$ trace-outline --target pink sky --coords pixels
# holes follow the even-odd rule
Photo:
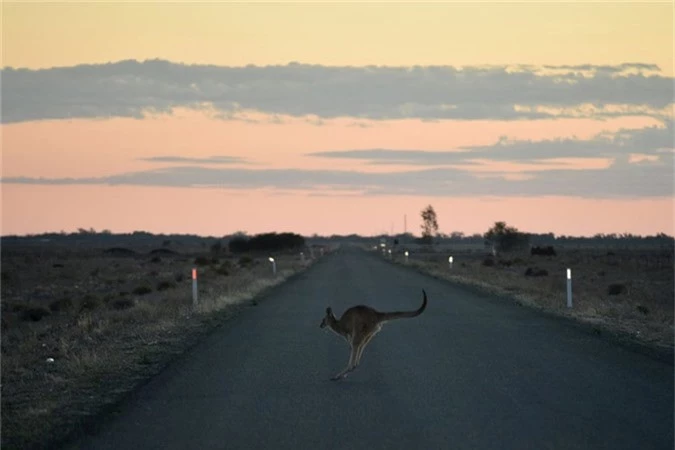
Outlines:
[[[403,230],[403,215],[407,215],[408,231],[419,233],[419,212],[429,203],[437,210],[441,232],[462,231],[469,234],[486,230],[500,219],[525,231],[575,235],[617,232],[648,234],[673,231],[673,198],[623,199],[604,200],[567,197],[499,197],[433,196],[373,196],[263,189],[177,188],[92,185],[40,185],[2,184],[2,235],[91,228],[125,232],[140,230],[165,233],[189,233],[223,235],[235,232],[291,231],[307,234],[375,234]],[[214,119],[202,113],[182,111],[174,115],[142,120],[120,118],[107,120],[54,120],[3,125],[3,177],[96,177],[171,165],[137,160],[144,157],[161,156],[208,157],[214,155],[240,156],[253,162],[252,168],[337,169],[371,171],[394,170],[389,166],[369,166],[363,162],[302,156],[308,152],[379,147],[397,149],[449,150],[464,146],[494,144],[502,135],[515,140],[529,139],[536,140],[570,137],[588,139],[600,133],[654,125],[654,119],[626,117],[608,120],[570,119],[551,121],[471,121],[424,122],[417,120],[383,121],[361,121],[366,127],[353,126],[354,119],[329,120],[319,127],[302,119],[284,118],[284,124],[259,123]],[[580,170],[589,165],[588,161],[575,163]],[[516,173],[522,165],[512,165]]]
[[[309,194],[277,194],[269,191],[233,190],[198,188],[153,188],[94,186],[31,186],[3,185],[3,235],[49,231],[75,231],[77,227],[126,232],[141,230],[159,233],[190,233],[219,236],[238,231],[251,233],[288,231],[309,235],[351,234],[374,235],[389,232],[393,223],[394,233],[403,231],[403,218],[406,214],[408,231],[419,234],[421,221],[419,213],[429,203],[436,209],[441,232],[463,231],[468,234],[485,232],[495,221],[503,220],[519,229],[534,232],[579,235],[631,232],[635,234],[650,235],[672,229],[673,204],[671,199],[619,200],[590,200],[561,197],[519,198],[440,198],[414,197],[313,196]]]

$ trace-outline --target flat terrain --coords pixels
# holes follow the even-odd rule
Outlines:
[[[548,318],[509,301],[459,288],[443,281],[392,265],[364,252],[345,248],[324,258],[296,279],[276,288],[254,308],[245,310],[146,384],[97,427],[67,448],[88,449],[142,448],[147,449],[327,448],[346,449],[402,448],[505,449],[673,449],[673,365],[638,353],[574,326],[567,321]],[[338,315],[354,304],[365,303],[383,311],[418,308],[423,287],[429,295],[429,307],[420,317],[388,323],[366,350],[360,367],[345,380],[335,383],[328,379],[346,365],[349,350],[344,341],[318,327],[327,305]]]
[[[394,249],[394,253],[387,260],[412,267],[422,272],[460,284],[475,286],[498,295],[510,297],[523,304],[594,326],[598,332],[607,332],[644,346],[673,351],[675,285],[672,247],[604,248],[600,246],[584,248],[557,247],[552,255],[531,255],[530,251],[506,253],[494,258],[483,249],[461,249],[450,245],[443,248],[425,248],[418,246],[410,249],[407,263],[402,248]],[[566,308],[566,268],[572,269],[573,309]],[[449,268],[448,255],[454,255],[454,266]]]
[[[159,246],[163,238],[157,236],[153,245],[132,245],[128,247],[97,246],[90,242],[79,246],[54,243],[24,244],[3,242],[2,255],[2,449],[49,448],[103,410],[115,404],[139,383],[157,373],[177,354],[182,353],[212,329],[247,307],[256,307],[252,297],[307,267],[297,251],[275,252],[278,271],[273,275],[267,253],[233,254],[208,250],[206,238],[187,245],[182,241],[172,243],[173,250]],[[198,267],[199,304],[193,307],[191,270]]]

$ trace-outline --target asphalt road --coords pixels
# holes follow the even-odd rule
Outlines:
[[[550,319],[505,301],[468,291],[380,260],[361,251],[344,249],[327,257],[299,277],[275,289],[265,300],[233,319],[135,393],[116,415],[105,420],[95,435],[85,437],[69,448],[94,449],[416,449],[673,449],[673,366],[627,349],[558,320]],[[421,288],[427,291],[430,304],[420,317],[389,322],[366,349],[360,366],[344,381],[334,382],[328,379],[347,364],[349,347],[341,338],[318,327],[329,304],[338,316],[351,305],[363,303],[381,310],[415,309],[421,304]]]

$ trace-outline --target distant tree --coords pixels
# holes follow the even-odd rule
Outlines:
[[[423,222],[421,226],[422,230],[422,239],[426,244],[431,244],[433,240],[433,236],[438,233],[438,228],[437,217],[436,213],[434,209],[430,204],[426,208],[421,211],[421,216]]]
[[[484,237],[487,245],[491,247],[492,251],[495,256],[500,252],[505,251],[511,251],[525,248],[529,246],[529,235],[518,231],[515,227],[507,226],[505,222],[501,221],[497,221],[484,235]]]

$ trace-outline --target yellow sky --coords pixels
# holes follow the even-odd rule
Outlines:
[[[133,59],[161,58],[179,62],[225,65],[282,64],[292,61],[329,65],[418,65],[434,64],[462,66],[484,64],[614,64],[626,62],[657,63],[666,75],[673,75],[673,3],[539,3],[514,2],[510,3],[346,4],[299,3],[283,4],[158,2],[128,3],[117,2],[101,3],[33,3],[4,1],[3,6],[3,66],[38,68]]]

